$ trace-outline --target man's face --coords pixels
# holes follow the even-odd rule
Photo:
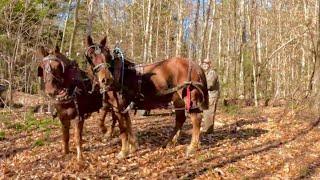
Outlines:
[[[209,68],[209,64],[207,63],[203,63],[202,67],[204,70],[208,70]]]

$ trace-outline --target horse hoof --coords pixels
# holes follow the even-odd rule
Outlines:
[[[121,160],[126,158],[128,154],[128,153],[122,151],[115,157],[120,160]]]

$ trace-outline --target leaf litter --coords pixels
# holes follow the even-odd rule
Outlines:
[[[34,119],[29,120],[23,117],[23,113],[17,113],[13,114],[0,112],[1,117],[0,124],[0,132],[3,132],[0,141],[0,178],[5,179],[45,179],[49,178],[62,179],[176,179],[274,179],[307,179],[320,177],[320,145],[319,120],[315,115],[305,112],[292,113],[283,107],[268,107],[260,108],[247,107],[239,109],[239,114],[228,113],[221,110],[216,117],[217,121],[222,122],[223,125],[216,128],[214,134],[201,134],[201,148],[191,157],[185,157],[185,150],[191,139],[190,131],[192,127],[190,120],[187,120],[176,146],[166,148],[162,148],[174,126],[174,116],[162,114],[168,114],[166,110],[155,110],[151,116],[141,117],[132,115],[133,127],[139,142],[139,149],[124,160],[118,160],[115,156],[120,150],[121,145],[118,136],[108,140],[99,130],[98,121],[99,114],[95,113],[86,120],[84,129],[83,162],[78,163],[76,159],[76,151],[72,137],[73,131],[71,129],[70,147],[71,153],[65,156],[62,152],[60,125],[58,120],[52,120],[47,116],[31,115]],[[106,124],[110,125],[110,120],[106,119]]]

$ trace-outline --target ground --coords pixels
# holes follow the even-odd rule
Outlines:
[[[304,110],[294,111],[290,108],[280,107],[248,107],[244,108],[231,107],[227,108],[219,108],[217,120],[224,124],[216,128],[214,134],[201,134],[201,146],[194,156],[185,157],[185,150],[191,138],[190,130],[192,126],[189,119],[185,124],[177,145],[173,147],[163,149],[162,145],[168,138],[170,132],[173,128],[175,118],[166,110],[153,110],[151,116],[143,117],[132,115],[134,129],[140,145],[138,151],[130,155],[127,159],[119,160],[115,158],[120,149],[120,142],[117,136],[109,140],[99,131],[97,118],[100,114],[96,113],[86,120],[84,134],[84,159],[83,163],[77,163],[75,146],[71,138],[71,154],[65,156],[62,152],[60,125],[59,120],[53,120],[48,116],[39,116],[26,111],[4,110],[0,112],[0,176],[4,179],[47,179],[51,178],[58,179],[177,179],[289,179],[320,179],[320,138],[319,119],[312,113],[308,113]],[[109,119],[105,123],[110,124]]]

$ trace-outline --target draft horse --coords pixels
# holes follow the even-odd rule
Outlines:
[[[107,100],[121,116],[125,115],[125,120],[130,126],[123,127],[122,152],[123,157],[127,156],[128,151],[127,149],[128,145],[123,143],[129,142],[124,138],[129,138],[133,139],[132,134],[125,133],[132,133],[130,119],[127,113],[128,109],[132,108],[141,109],[153,109],[161,107],[166,107],[169,103],[173,104],[175,111],[175,126],[166,145],[171,144],[175,144],[179,135],[181,129],[186,119],[185,111],[188,111],[193,125],[191,142],[186,151],[187,155],[193,154],[199,145],[200,127],[202,116],[202,110],[208,109],[208,92],[205,74],[201,67],[192,61],[182,58],[177,57],[164,60],[156,63],[145,65],[137,65],[125,59],[122,53],[117,48],[113,53],[106,45],[106,37],[101,40],[99,44],[95,44],[90,35],[87,38],[87,48],[85,54],[87,61],[91,66],[99,83],[100,91],[108,96],[108,94],[118,94]]]
[[[82,152],[81,148],[82,134],[85,116],[89,115],[91,113],[99,110],[102,106],[102,96],[98,88],[89,93],[92,86],[91,81],[84,71],[80,70],[76,62],[68,59],[62,54],[60,52],[59,48],[57,47],[49,52],[43,47],[40,47],[39,52],[41,60],[38,66],[38,76],[44,80],[44,90],[47,95],[51,97],[62,125],[63,141],[65,154],[69,153],[69,135],[70,123],[74,118],[74,123],[75,129],[74,136],[77,152],[77,159],[79,162],[82,158]],[[106,118],[107,109],[103,109],[103,114],[100,122],[104,122],[105,116]]]

